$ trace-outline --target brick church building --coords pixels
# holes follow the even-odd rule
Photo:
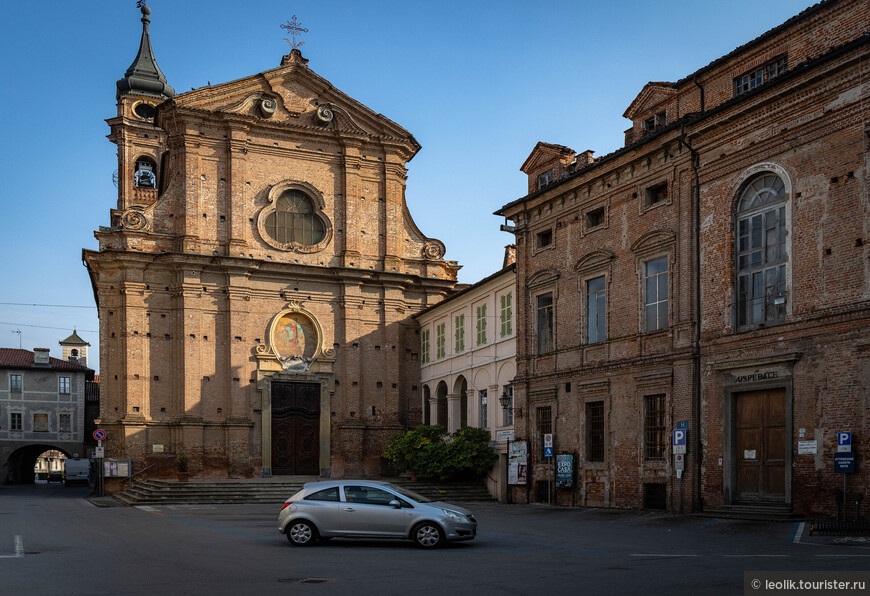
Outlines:
[[[176,94],[155,62],[149,37],[150,9],[142,5],[142,39],[137,57],[117,85],[117,115],[107,121],[118,150],[118,198],[107,225],[95,232],[100,250],[83,253],[98,304],[100,321],[101,427],[107,431],[106,456],[131,457],[135,472],[151,466],[148,474],[169,475],[179,452],[189,456],[194,477],[249,477],[287,474],[378,475],[382,445],[397,431],[420,422],[419,335],[411,315],[442,299],[454,286],[459,265],[444,259],[445,245],[418,230],[405,203],[406,164],[421,147],[408,131],[343,93],[308,67],[307,61],[295,47],[277,67],[242,79]]]
[[[870,201],[867,196],[870,148],[870,4],[845,0],[825,0],[676,82],[648,82],[623,114],[631,121],[623,148],[602,157],[550,143],[539,143],[520,169],[528,175],[528,193],[496,212],[515,224],[517,251],[517,375],[512,389],[524,416],[514,421],[517,435],[530,441],[529,485],[513,487],[515,502],[546,500],[548,472],[542,436],[553,432],[555,453],[572,452],[579,463],[573,488],[555,490],[558,503],[613,507],[657,507],[677,511],[748,508],[771,514],[833,512],[845,476],[834,468],[840,433],[850,432],[857,464],[845,474],[850,501],[863,494],[864,516],[870,499],[870,474],[866,462],[870,438]],[[685,444],[673,446],[674,429],[685,430]]]

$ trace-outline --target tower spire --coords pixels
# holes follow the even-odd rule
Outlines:
[[[141,9],[143,28],[139,50],[135,59],[125,73],[125,77],[117,81],[117,93],[116,98],[129,94],[143,95],[165,99],[172,98],[175,94],[174,89],[168,85],[165,77],[154,59],[148,28],[150,23],[149,15],[151,11],[144,0],[138,0],[137,5]]]

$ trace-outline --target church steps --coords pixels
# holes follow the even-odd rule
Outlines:
[[[112,496],[117,500],[127,506],[148,505],[247,503],[282,503],[300,489],[304,483],[314,479],[307,477],[292,481],[268,479],[234,480],[196,480],[185,482],[155,479],[143,480],[121,492]],[[455,501],[494,501],[483,483],[434,483],[393,480],[398,484],[434,500]]]

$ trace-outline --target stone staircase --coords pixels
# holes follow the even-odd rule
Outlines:
[[[312,476],[285,476],[272,478],[250,479],[199,479],[186,482],[160,479],[142,479],[122,492],[112,495],[116,500],[127,506],[146,505],[207,504],[243,504],[282,503],[300,489],[304,483],[319,480]],[[431,499],[452,502],[479,501],[494,501],[483,482],[445,483],[412,481],[404,479],[383,479],[405,487]]]

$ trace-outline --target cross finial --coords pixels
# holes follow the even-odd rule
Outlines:
[[[297,20],[296,15],[293,15],[292,20],[284,24],[280,25],[280,27],[286,30],[292,37],[292,41],[285,38],[286,40],[293,50],[304,44],[306,42],[302,41],[296,42],[296,36],[309,31],[307,28],[303,28]]]

